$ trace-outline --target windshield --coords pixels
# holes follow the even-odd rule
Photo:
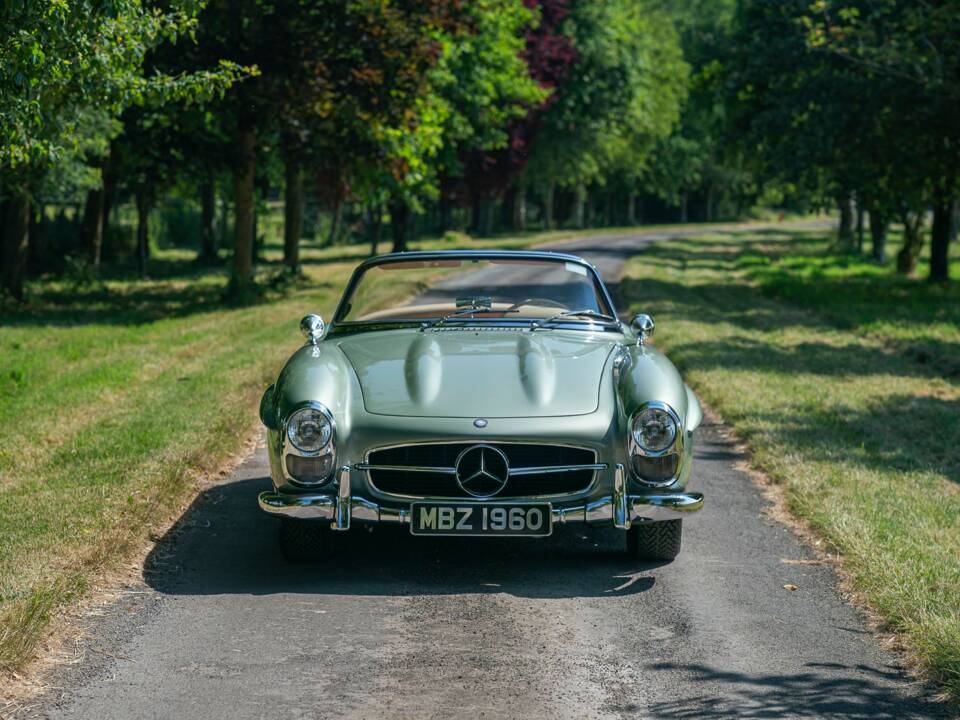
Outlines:
[[[534,258],[467,258],[455,257],[390,261],[370,266],[360,274],[341,307],[338,322],[403,321],[456,321],[497,318],[523,319],[546,321],[567,312],[563,319],[570,322],[586,322],[613,318],[613,311],[589,268],[579,262]]]

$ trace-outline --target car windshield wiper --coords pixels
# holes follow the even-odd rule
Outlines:
[[[615,318],[609,315],[590,309],[580,309],[578,310],[568,310],[557,314],[544,320],[536,320],[531,323],[530,329],[534,330],[539,327],[568,318],[575,317],[581,317],[608,322],[615,322]]]
[[[449,320],[474,314],[478,312],[495,312],[504,314],[520,312],[518,309],[512,309],[496,310],[489,306],[478,305],[464,308],[447,314],[428,322],[422,323],[420,330],[424,330],[441,326]]]

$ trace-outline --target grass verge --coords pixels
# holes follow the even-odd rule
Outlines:
[[[198,267],[190,251],[166,250],[150,260],[154,279],[141,281],[109,276],[97,284],[80,286],[68,281],[33,283],[29,305],[0,312],[0,671],[15,672],[31,659],[57,611],[85,594],[98,575],[117,567],[142,545],[150,529],[181,508],[197,490],[196,477],[215,470],[240,451],[256,424],[256,404],[261,392],[301,341],[296,325],[306,312],[331,313],[352,268],[367,254],[367,246],[302,249],[305,279],[278,283],[280,247],[268,245],[259,278],[266,289],[261,302],[245,307],[226,306],[222,300],[227,281],[225,270]],[[563,235],[556,233],[474,242],[463,236],[417,244],[426,248],[469,246],[520,247]]]
[[[658,345],[670,355],[693,387],[735,430],[752,451],[752,462],[782,487],[790,509],[813,526],[842,553],[856,587],[891,628],[904,636],[922,667],[960,701],[960,375],[960,288],[895,277],[891,268],[832,253],[823,234],[785,231],[767,231],[730,235],[712,233],[662,243],[628,262],[621,291],[633,311],[650,312],[659,323]],[[960,263],[954,263],[953,276],[960,279]]]

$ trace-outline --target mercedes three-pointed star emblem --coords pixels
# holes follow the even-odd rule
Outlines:
[[[506,485],[509,477],[509,463],[504,453],[494,446],[481,444],[464,449],[457,458],[455,465],[457,483],[464,492],[478,498],[488,498],[502,491]]]

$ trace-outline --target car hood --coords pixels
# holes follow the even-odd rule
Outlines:
[[[337,343],[355,369],[360,384],[366,411],[373,414],[425,417],[539,417],[589,414],[598,408],[600,381],[609,356],[616,344],[610,337],[581,331],[551,330],[538,331],[480,328],[446,328],[423,331],[406,329],[365,333],[349,337]]]

